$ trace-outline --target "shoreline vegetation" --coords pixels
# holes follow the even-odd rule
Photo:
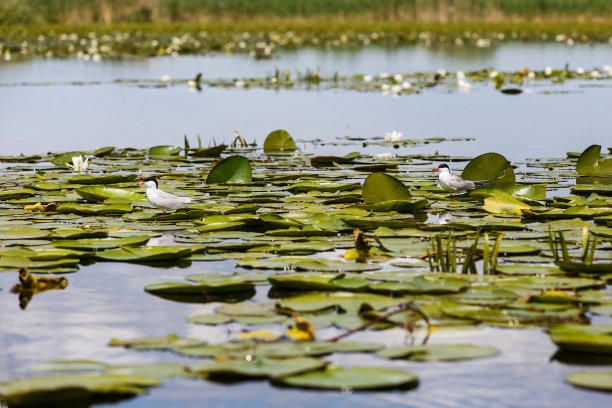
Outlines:
[[[258,23],[288,24],[293,23],[343,23],[420,22],[455,23],[459,22],[516,23],[612,23],[612,1],[606,0],[332,0],[112,0],[1,0],[0,5],[0,25],[82,24],[153,23]]]

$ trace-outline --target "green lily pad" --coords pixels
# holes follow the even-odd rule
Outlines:
[[[511,196],[507,195],[494,195],[488,197],[484,199],[484,204],[483,209],[488,212],[496,214],[514,214],[521,215],[523,210],[531,210],[531,207],[516,199]]]
[[[576,170],[580,176],[608,176],[612,175],[612,158],[606,159],[600,159],[601,151],[601,145],[591,145],[582,153],[578,159],[576,166]]]
[[[486,307],[465,305],[467,306],[443,307],[441,311],[450,316],[478,321],[494,325],[511,326],[519,326],[537,324],[546,324],[555,323],[561,321],[574,321],[578,319],[583,312],[578,309],[560,310],[545,310],[541,311],[513,309],[509,308],[499,309],[491,309]]]
[[[70,152],[66,152],[57,155],[52,159],[49,161],[56,166],[61,167],[66,167],[67,162],[68,163],[72,164],[72,158],[75,157],[81,156],[85,158],[86,153],[81,151],[74,151]]]
[[[515,183],[515,175],[510,162],[503,156],[497,153],[486,153],[476,157],[469,162],[464,169],[461,175],[462,179],[475,181],[482,180],[492,180],[487,186],[494,187],[504,187]]]
[[[98,375],[83,375],[52,377],[45,377],[21,379],[0,383],[0,393],[2,400],[12,406],[31,406],[66,405],[78,403],[87,404],[92,402],[113,401],[144,393],[148,388],[158,386],[159,382],[151,377],[139,375],[125,375],[102,374]]]
[[[216,157],[220,155],[228,146],[224,144],[219,145],[206,148],[200,148],[196,150],[191,152],[190,155],[196,157]]]
[[[120,339],[112,338],[109,342],[109,346],[114,347],[124,347],[129,349],[142,350],[168,350],[176,347],[197,346],[204,345],[207,343],[201,340],[189,339],[183,339],[174,334],[170,334],[164,337],[147,337],[127,339]]]
[[[283,275],[272,275],[268,278],[270,282],[275,288],[284,289],[307,290],[334,290],[357,291],[365,291],[369,285],[368,281],[364,279],[343,279],[344,274],[318,274],[314,275],[302,273],[297,274]]]
[[[228,323],[234,320],[232,317],[220,314],[201,314],[187,318],[186,321],[192,323],[208,325],[216,325]]]
[[[47,230],[43,230],[31,227],[15,227],[17,228],[1,229],[0,232],[0,240],[30,239],[36,239],[48,237],[51,235],[51,232]]]
[[[470,285],[469,281],[463,279],[450,277],[446,278],[442,278],[433,276],[416,276],[413,281],[415,285],[421,292],[434,294],[455,293],[462,291],[468,288]]]
[[[181,147],[176,146],[164,145],[159,145],[161,146],[156,146],[152,147],[148,150],[148,154],[151,156],[164,156],[177,155],[182,150]]]
[[[264,142],[263,149],[265,153],[270,153],[286,151],[293,151],[297,149],[297,146],[291,136],[286,130],[281,129],[269,133]]]
[[[36,190],[25,188],[27,189],[10,190],[0,191],[0,200],[6,200],[15,199],[33,196],[37,194]]]
[[[600,263],[590,263],[580,262],[564,261],[560,261],[556,264],[562,271],[570,273],[581,273],[602,275],[605,274],[612,273],[612,262]]]
[[[240,292],[250,292],[254,291],[254,285],[249,282],[242,282],[230,280],[228,281],[213,281],[205,283],[197,283],[193,284],[185,283],[171,282],[152,284],[146,286],[144,291],[155,294],[202,295],[207,294],[230,294]]]
[[[96,258],[108,261],[125,262],[145,262],[166,261],[179,259],[187,257],[191,255],[191,249],[177,246],[162,246],[136,247],[134,248],[125,246],[121,248],[109,249],[95,253]]]
[[[589,311],[595,314],[602,315],[612,316],[612,304],[607,304],[609,305],[594,306],[589,308]]]
[[[583,388],[606,391],[612,391],[612,371],[582,371],[567,375],[564,379],[573,385]]]
[[[511,275],[534,275],[541,276],[556,275],[560,275],[564,273],[559,267],[552,265],[496,265],[495,271],[502,274]]]
[[[297,358],[277,359],[255,359],[251,361],[237,360],[210,362],[188,367],[192,372],[210,377],[266,378],[276,378],[291,375],[295,375],[324,368],[327,364],[325,361],[314,358],[306,357],[295,357]]]
[[[252,171],[250,163],[246,157],[240,156],[230,156],[220,161],[211,168],[206,180],[206,184],[229,183],[250,183],[252,180]]]
[[[320,293],[304,295],[281,300],[277,303],[279,307],[299,312],[313,312],[331,309],[335,307],[339,307],[343,310],[350,313],[356,313],[365,305],[377,310],[399,305],[404,302],[400,299],[394,299],[383,295],[346,292],[335,292],[331,293],[325,292]]]
[[[352,162],[360,156],[360,152],[352,152],[342,157],[334,156],[315,156],[310,158],[311,165],[314,167],[318,167],[329,166],[333,165],[334,163],[339,164],[344,164]]]
[[[143,201],[145,198],[142,194],[128,190],[119,188],[94,185],[96,186],[89,186],[78,188],[74,191],[86,200],[97,203],[116,198],[125,199],[131,201]]]
[[[137,176],[136,174],[110,174],[102,176],[80,175],[76,175],[71,178],[68,182],[72,184],[98,185],[109,184],[123,183],[128,182],[132,182],[136,180]]]
[[[393,201],[398,200],[402,201],[406,200],[411,201],[411,195],[409,189],[399,180],[392,176],[382,173],[373,173],[365,179],[362,189],[362,193],[365,204],[375,204],[387,201]]]
[[[548,331],[552,341],[563,351],[582,353],[588,353],[612,355],[612,325],[590,325],[566,324],[553,327]]]
[[[434,345],[410,346],[402,346],[385,349],[377,352],[376,355],[392,359],[403,358],[412,361],[453,361],[487,357],[498,354],[499,350],[493,347],[481,346],[477,346],[469,344],[436,344]]]
[[[345,390],[365,390],[402,389],[415,387],[418,383],[418,377],[411,373],[404,371],[395,369],[368,367],[357,367],[348,368],[336,367],[329,367],[324,370],[314,371],[299,375],[285,377],[275,380],[283,385],[303,388],[322,389]]]
[[[125,214],[133,211],[133,207],[130,203],[103,205],[85,205],[73,203],[65,203],[67,204],[62,204],[57,207],[56,211],[60,213],[72,214],[95,215],[116,215]]]
[[[137,376],[145,376],[160,381],[176,377],[182,377],[191,378],[195,376],[187,370],[185,366],[175,363],[149,363],[147,364],[127,365],[111,366],[106,369],[105,374]]]
[[[114,151],[116,147],[112,146],[106,146],[108,147],[103,147],[96,149],[93,153],[94,156],[97,157],[103,157],[108,155]]]
[[[149,240],[149,236],[134,236],[136,237],[118,238],[96,238],[72,240],[66,240],[54,241],[53,245],[58,248],[74,249],[79,250],[88,250],[92,251],[115,248],[123,246],[139,246],[144,244]]]
[[[245,258],[236,260],[236,265],[246,268],[269,269],[279,269],[283,270],[288,269],[292,270],[305,271],[334,272],[358,272],[381,269],[380,265],[364,263],[355,263],[315,258],[292,256],[280,256],[280,257],[269,259]]]
[[[508,196],[512,196],[516,198],[540,199],[546,198],[546,185],[516,185],[510,185],[500,188],[484,187],[480,187],[470,192],[470,197],[484,200],[484,198],[497,195]]]
[[[420,200],[392,200],[379,202],[372,205],[367,205],[363,207],[369,209],[375,212],[387,212],[391,211],[402,212],[408,212],[417,211],[422,209],[429,203],[425,198]]]

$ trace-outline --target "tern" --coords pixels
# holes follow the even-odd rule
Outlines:
[[[442,189],[449,192],[454,193],[462,192],[470,190],[476,187],[481,186],[488,184],[491,180],[471,181],[462,179],[460,176],[451,174],[448,165],[444,164],[441,164],[433,170],[440,171],[439,178],[439,184]]]
[[[147,198],[150,203],[157,208],[162,209],[166,216],[166,211],[170,211],[178,209],[190,203],[201,202],[196,199],[179,196],[166,192],[158,188],[158,183],[155,177],[150,176],[146,178],[138,183],[138,185],[147,185],[146,194]]]

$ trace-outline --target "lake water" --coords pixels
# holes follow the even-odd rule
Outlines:
[[[369,138],[394,129],[404,132],[404,138],[473,137],[475,141],[398,148],[398,155],[422,152],[473,156],[494,150],[514,161],[532,157],[565,156],[565,151],[580,151],[594,143],[611,146],[610,105],[612,89],[607,81],[597,88],[584,81],[573,81],[563,85],[531,86],[533,92],[510,97],[495,91],[490,85],[477,86],[472,93],[433,91],[399,97],[342,90],[313,91],[205,88],[200,92],[188,92],[187,86],[148,88],[112,83],[118,79],[156,79],[166,74],[174,78],[191,78],[199,71],[209,78],[261,77],[271,73],[274,67],[300,70],[320,68],[323,73],[364,73],[434,71],[441,68],[451,71],[493,67],[500,70],[570,66],[588,69],[612,63],[612,45],[521,44],[517,43],[492,48],[440,49],[416,46],[397,49],[373,48],[333,51],[306,49],[281,54],[276,60],[257,61],[243,55],[193,56],[120,61],[36,60],[0,66],[0,130],[0,154],[37,154],[114,145],[121,147],[148,147],[161,144],[182,145],[185,133],[194,141],[198,133],[205,142],[231,142],[234,130],[261,145],[268,132],[284,127],[297,139],[333,141],[346,135]],[[129,407],[301,407],[324,406],[357,407],[403,406],[410,407],[600,407],[609,405],[610,395],[573,388],[563,381],[565,375],[585,367],[549,360],[557,349],[541,329],[510,330],[486,327],[460,331],[436,331],[431,343],[473,343],[498,347],[501,355],[486,359],[454,363],[392,363],[371,357],[345,356],[337,360],[346,365],[397,365],[419,374],[420,386],[409,392],[357,393],[316,392],[277,388],[262,382],[247,382],[235,387],[203,381],[173,380],[141,397],[112,406]],[[66,277],[71,281],[67,289],[37,295],[25,311],[19,309],[17,297],[8,291],[16,281],[15,273],[0,273],[0,377],[0,381],[24,375],[33,363],[51,359],[93,359],[115,364],[160,361],[195,362],[166,352],[137,352],[106,346],[111,337],[163,336],[169,333],[221,342],[227,340],[227,329],[187,324],[184,317],[213,311],[218,304],[181,304],[146,294],[142,288],[148,283],[176,280],[193,273],[235,271],[234,261],[193,263],[188,269],[154,267],[98,262]],[[354,340],[373,340],[399,346],[404,334],[394,330],[381,339],[377,332],[355,335]],[[356,147],[300,144],[307,153],[343,154]],[[76,86],[65,83],[75,81],[102,81],[100,85]],[[267,289],[259,288],[255,300],[267,299]],[[317,333],[323,338],[332,336],[336,331],[329,329]],[[368,147],[367,154],[381,152],[380,148]],[[563,93],[544,94],[542,90],[559,90]],[[20,86],[23,82],[52,84]],[[610,321],[597,317],[593,323]],[[230,325],[231,332],[242,326]]]
[[[93,149],[105,145],[142,148],[162,144],[182,144],[185,133],[193,140],[199,134],[207,146],[212,140],[229,143],[237,129],[249,142],[256,140],[260,145],[271,130],[286,128],[295,138],[333,140],[339,136],[374,137],[395,129],[404,133],[404,138],[418,139],[430,137],[475,137],[475,142],[438,145],[440,153],[475,155],[489,151],[500,152],[513,161],[536,156],[563,156],[567,150],[581,150],[591,143],[604,143],[609,134],[608,116],[611,84],[605,80],[591,88],[592,81],[571,81],[563,85],[528,85],[532,92],[514,96],[499,94],[491,84],[476,86],[470,94],[427,89],[419,95],[395,96],[339,90],[316,91],[204,88],[202,92],[188,92],[187,85],[164,88],[145,88],[113,82],[120,79],[159,79],[163,74],[175,78],[192,78],[200,71],[207,78],[263,77],[272,73],[275,68],[304,71],[319,68],[323,74],[367,74],[433,71],[442,68],[448,71],[480,69],[490,67],[500,70],[535,69],[573,67],[594,68],[612,64],[612,44],[581,44],[577,45],[508,43],[494,48],[442,48],[415,46],[392,49],[373,47],[330,51],[305,48],[281,54],[273,60],[256,60],[246,55],[225,55],[170,57],[119,61],[39,60],[0,65],[0,108],[1,133],[0,150],[3,154],[34,154],[81,149]],[[313,153],[347,153],[346,148],[326,146]],[[401,148],[399,154],[416,153],[430,149]],[[101,81],[99,85],[69,85],[75,81]],[[374,147],[365,153],[380,153]],[[49,85],[19,86],[24,83]]]

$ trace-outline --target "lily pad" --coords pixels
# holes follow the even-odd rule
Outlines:
[[[399,180],[392,176],[382,173],[373,173],[366,178],[363,185],[362,190],[363,199],[366,204],[375,204],[387,201],[404,200],[411,200],[411,195],[409,189]]]
[[[322,389],[345,390],[368,390],[399,389],[411,388],[417,386],[418,382],[418,377],[411,373],[405,371],[394,369],[356,366],[351,368],[335,367],[329,367],[324,370],[314,371],[299,375],[285,377],[275,380],[283,385],[303,388]]]
[[[483,209],[491,213],[498,214],[514,214],[521,215],[523,210],[531,210],[531,207],[512,197],[507,195],[494,195],[484,199],[484,204]]]
[[[582,371],[567,375],[564,379],[573,385],[583,388],[605,391],[612,391],[612,371]]]
[[[100,239],[96,238],[72,240],[53,241],[53,245],[58,248],[63,248],[81,250],[88,250],[92,251],[115,248],[122,246],[138,246],[144,244],[149,240],[149,236],[135,236],[137,237],[117,238],[102,238]]]
[[[567,324],[553,327],[549,329],[551,339],[561,350],[570,352],[612,355],[612,325],[589,325]]]
[[[118,198],[133,201],[143,201],[145,198],[142,194],[128,190],[119,188],[94,185],[96,186],[87,186],[76,189],[75,192],[88,201],[99,203],[109,199]]]
[[[53,159],[49,161],[56,166],[61,167],[66,167],[67,162],[72,164],[72,158],[80,156],[85,157],[86,153],[82,151],[70,151],[72,152],[67,152],[56,155]]]
[[[309,357],[295,357],[297,358],[277,359],[255,359],[251,361],[238,360],[220,361],[200,364],[189,367],[192,372],[210,377],[236,377],[241,378],[245,377],[254,378],[274,378],[299,374],[324,368],[327,364],[325,361]]]
[[[347,312],[356,313],[365,305],[377,310],[399,305],[404,302],[400,299],[394,299],[386,296],[374,294],[366,294],[346,292],[337,292],[329,293],[323,292],[321,293],[304,295],[281,300],[277,303],[279,307],[299,312],[313,312],[331,309],[337,307]]]
[[[497,153],[486,153],[476,157],[469,162],[464,169],[461,175],[462,179],[475,181],[482,180],[491,180],[488,186],[493,187],[504,187],[515,183],[515,175],[510,162],[503,156]]]
[[[15,227],[17,228],[1,229],[0,232],[0,240],[28,239],[35,239],[44,238],[50,236],[52,232],[45,230],[43,230],[31,227]]]
[[[487,357],[498,354],[499,350],[493,347],[483,346],[479,346],[468,344],[436,344],[434,345],[410,346],[402,346],[385,349],[377,352],[376,355],[392,359],[403,358],[412,361],[453,361]]]
[[[0,383],[0,393],[2,400],[12,406],[29,406],[66,405],[78,403],[88,404],[92,402],[112,401],[144,393],[148,388],[158,386],[159,382],[151,377],[139,375],[124,375],[103,374],[99,375],[83,375],[52,377],[45,377],[21,379]]]
[[[352,152],[342,157],[334,156],[315,156],[310,159],[312,167],[317,167],[330,166],[335,164],[333,163],[340,164],[344,164],[349,163],[353,161],[360,156],[360,152]]]
[[[263,147],[264,153],[270,153],[286,151],[293,151],[297,149],[297,146],[291,136],[286,130],[281,129],[271,132],[265,139]]]
[[[250,163],[246,157],[240,156],[231,156],[222,160],[216,164],[212,168],[209,173],[206,180],[206,184],[229,183],[250,183],[252,180],[252,171]]]
[[[160,146],[156,146],[152,147],[148,150],[148,154],[151,156],[165,156],[176,155],[181,152],[181,147],[175,146],[166,145],[162,145]]]
[[[612,175],[612,158],[606,159],[600,159],[601,151],[601,145],[591,145],[582,153],[578,159],[576,166],[576,170],[580,176],[608,176]]]
[[[125,262],[143,262],[166,261],[179,259],[187,257],[191,255],[191,249],[177,246],[160,246],[138,247],[133,248],[126,246],[121,248],[111,249],[96,253],[96,258],[108,261]]]

